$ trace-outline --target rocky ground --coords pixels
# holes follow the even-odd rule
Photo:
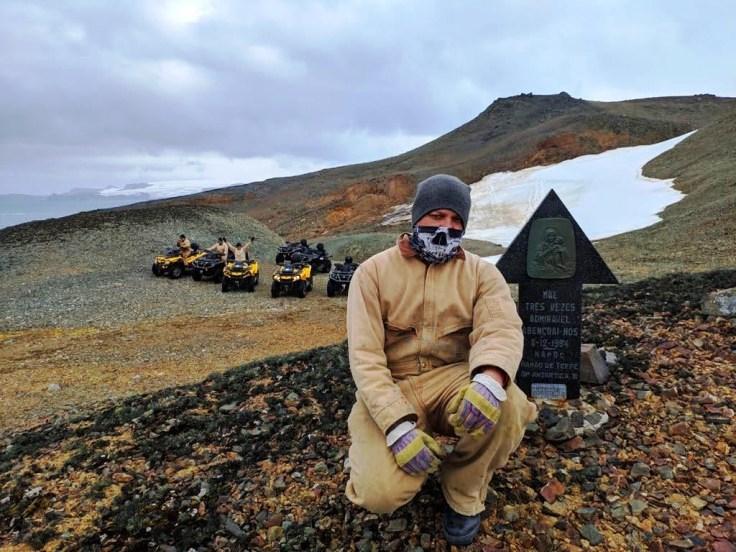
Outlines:
[[[346,418],[354,396],[343,345],[253,363],[208,378],[205,382],[133,397],[85,415],[53,421],[29,431],[6,431],[0,440],[0,544],[12,550],[369,550],[443,550],[447,548],[439,533],[441,501],[438,485],[432,480],[414,501],[390,516],[375,516],[352,507],[341,494],[348,474]],[[702,275],[674,276],[613,288],[600,288],[587,293],[583,337],[617,356],[608,384],[585,391],[580,401],[542,405],[539,419],[507,466],[494,476],[480,537],[468,550],[700,550],[733,551],[736,540],[736,373],[736,322],[702,315],[698,302],[705,291],[736,286],[736,270]]]

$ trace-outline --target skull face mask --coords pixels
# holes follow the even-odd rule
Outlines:
[[[422,226],[415,226],[410,241],[412,247],[421,259],[431,264],[438,264],[446,262],[455,257],[458,252],[462,241],[463,231],[446,227]]]

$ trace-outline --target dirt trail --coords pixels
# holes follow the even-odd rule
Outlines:
[[[306,300],[284,299],[284,309],[279,311],[231,313],[208,316],[178,316],[172,320],[156,320],[124,325],[109,329],[91,327],[32,329],[0,333],[0,431],[29,427],[56,415],[92,407],[102,401],[199,381],[211,373],[221,371],[257,359],[337,343],[345,339],[345,299],[326,300],[317,309],[310,297]],[[62,390],[50,391],[49,384],[59,384]]]

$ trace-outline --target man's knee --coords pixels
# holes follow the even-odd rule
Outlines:
[[[380,476],[373,477],[369,480],[356,480],[352,475],[346,489],[346,495],[353,503],[373,513],[380,514],[390,514],[411,500],[420,489],[425,478],[406,475],[399,481],[392,481],[390,477],[381,478]]]

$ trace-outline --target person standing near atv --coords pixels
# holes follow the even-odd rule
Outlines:
[[[246,254],[246,260],[249,261],[250,259],[249,252],[250,248],[253,243],[255,239],[255,237],[251,235],[248,242],[244,246]]]
[[[224,237],[218,237],[217,242],[210,247],[209,250],[219,254],[223,262],[227,260],[228,251],[229,249]]]
[[[462,545],[471,543],[477,534],[489,483],[495,470],[504,465],[520,443],[527,424],[536,417],[536,408],[513,381],[524,349],[521,322],[507,284],[496,267],[460,247],[470,211],[470,188],[455,176],[434,175],[419,184],[412,208],[412,234],[402,234],[395,246],[364,261],[355,272],[348,294],[347,323],[350,369],[357,388],[356,400],[347,422],[351,440],[349,455],[351,470],[345,493],[350,501],[374,513],[390,513],[413,499],[431,473],[438,470],[444,499],[443,533],[449,544]],[[459,437],[451,454],[446,454],[431,434]]]
[[[192,250],[191,245],[190,239],[189,241],[184,234],[181,234],[178,239],[176,244],[180,251],[182,258],[186,258],[190,255]]]
[[[249,261],[249,254],[248,252],[251,245],[255,239],[255,237],[250,237],[249,241],[244,245],[241,242],[237,242],[234,247],[227,242],[226,243],[229,249],[233,253],[235,261]]]

